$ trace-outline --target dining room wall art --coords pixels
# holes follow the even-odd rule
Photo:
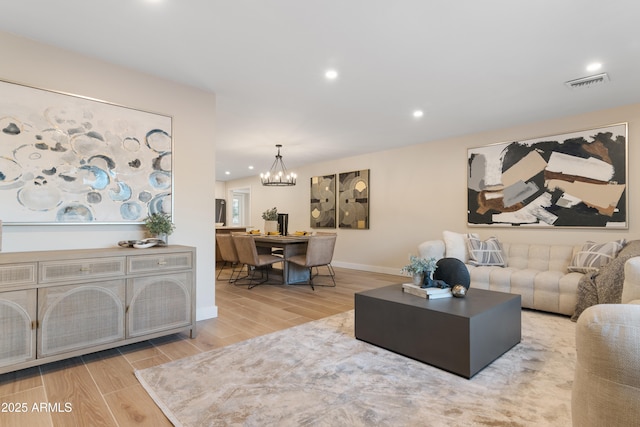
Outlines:
[[[317,176],[311,177],[310,182],[310,224],[311,228],[336,228],[336,174],[331,175]]]
[[[339,212],[339,228],[358,229],[369,229],[369,213],[370,191],[369,183],[370,175],[370,169],[356,171],[343,173],[339,173],[339,202],[338,206]]]
[[[86,224],[141,223],[146,216],[153,213],[171,213],[173,185],[172,166],[172,117],[83,97],[0,80],[0,202],[4,224]]]
[[[467,157],[468,163],[468,225],[475,226],[577,227],[623,229],[628,228],[627,123],[620,123],[597,128],[563,134],[468,149]]]

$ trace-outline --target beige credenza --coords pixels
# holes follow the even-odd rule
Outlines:
[[[195,337],[196,251],[194,247],[173,245],[143,249],[122,248],[0,253],[0,374],[11,371],[188,330],[191,337]]]

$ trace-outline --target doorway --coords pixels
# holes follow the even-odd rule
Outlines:
[[[251,187],[245,187],[243,188],[229,189],[229,198],[230,202],[227,207],[228,211],[227,213],[228,223],[229,226],[242,226],[249,225],[251,208],[250,204],[251,194]]]

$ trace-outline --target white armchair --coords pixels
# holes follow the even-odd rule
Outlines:
[[[632,304],[600,304],[588,308],[579,317],[576,328],[576,343],[577,357],[572,394],[572,422],[575,427],[589,427],[614,426],[619,427],[640,425],[640,305]]]

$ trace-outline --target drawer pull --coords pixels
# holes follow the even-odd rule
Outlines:
[[[84,266],[80,268],[80,271],[85,272],[91,271],[91,267]]]
[[[158,265],[166,265],[167,263],[166,261],[162,260],[160,261],[158,261]]]

